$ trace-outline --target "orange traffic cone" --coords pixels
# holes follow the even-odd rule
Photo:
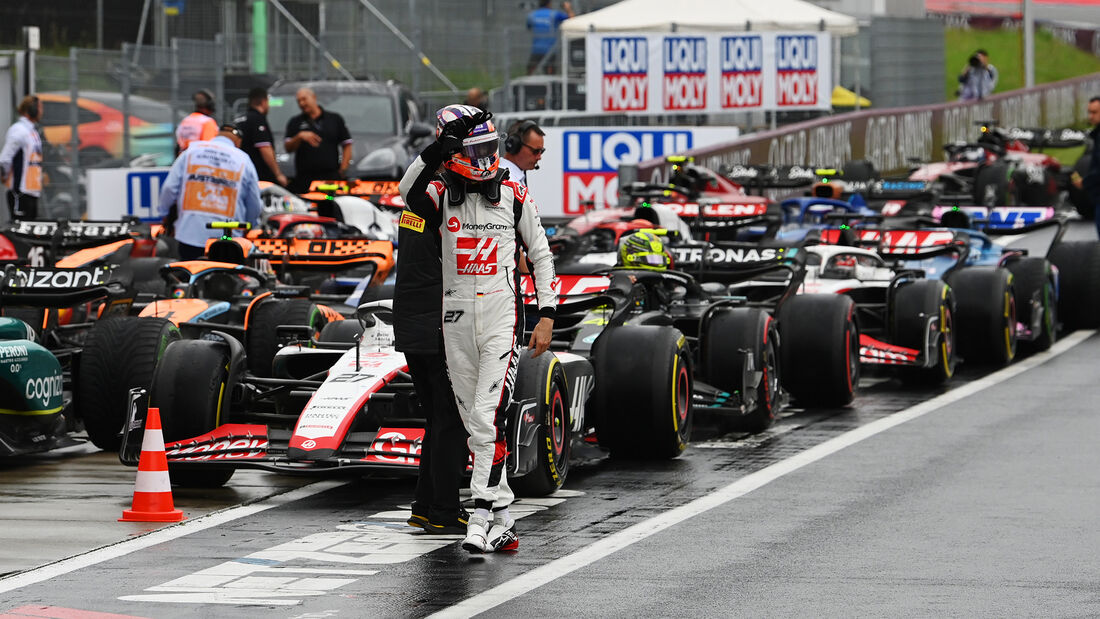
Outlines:
[[[183,512],[174,508],[160,417],[158,408],[153,407],[148,409],[134,492],[132,509],[124,511],[119,521],[140,522],[177,522],[184,519]]]

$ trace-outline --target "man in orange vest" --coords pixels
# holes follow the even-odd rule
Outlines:
[[[208,141],[218,134],[218,125],[213,116],[215,109],[215,95],[207,89],[202,89],[193,94],[194,112],[182,119],[176,131],[177,145],[177,155],[185,149],[194,141]]]

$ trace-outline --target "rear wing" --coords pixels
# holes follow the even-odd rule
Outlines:
[[[670,202],[660,204],[670,209],[692,229],[736,228],[771,223],[773,218],[769,213],[768,204],[761,202],[754,203],[720,202],[688,202],[684,203]]]
[[[0,230],[17,248],[19,254],[38,264],[52,264],[58,259],[70,252],[130,239],[150,235],[149,226],[137,219],[131,218],[120,221],[81,221],[57,220],[15,221]]]
[[[758,244],[732,241],[718,241],[706,243],[694,243],[666,246],[673,259],[673,268],[693,275],[701,281],[739,282],[749,280],[771,272],[788,271],[802,271],[805,253],[798,246],[762,246]]]
[[[611,284],[611,279],[607,275],[599,274],[584,275],[576,274],[559,274],[552,283],[552,287],[558,294],[558,300],[559,306],[570,304],[600,296],[606,293]],[[525,304],[533,304],[537,300],[536,290],[531,275],[523,274],[520,283]]]
[[[0,306],[19,306],[53,308],[69,307],[104,298],[125,296],[127,285],[116,277],[117,265],[108,265],[71,268],[47,267],[29,267],[10,265],[4,270],[0,285]]]
[[[267,259],[273,267],[280,265],[296,269],[327,271],[348,269],[373,263],[388,270],[393,264],[393,242],[368,239],[305,239],[283,238],[257,238],[251,239],[256,253],[250,254],[248,258]]]
[[[962,263],[969,251],[968,237],[965,232],[951,229],[921,229],[890,229],[881,231],[877,250],[882,256],[905,260],[918,260],[951,254],[958,255],[958,263]]]
[[[819,180],[818,169],[806,166],[748,165],[740,164],[735,164],[722,168],[721,174],[731,181],[747,188],[764,189],[772,189],[809,187]]]
[[[389,180],[357,180],[312,181],[309,193],[301,195],[306,199],[317,200],[323,200],[336,195],[348,195],[366,198],[378,205],[398,209],[404,208],[404,203],[399,192],[399,181]]]
[[[1033,128],[1007,128],[1003,130],[1008,139],[1022,142],[1030,148],[1067,148],[1079,146],[1085,143],[1088,137],[1087,132],[1070,128],[1055,129]]]

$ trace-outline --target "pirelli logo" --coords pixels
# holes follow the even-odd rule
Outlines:
[[[405,228],[412,230],[419,233],[423,232],[425,227],[425,220],[421,217],[410,211],[404,209],[399,221],[399,226]]]

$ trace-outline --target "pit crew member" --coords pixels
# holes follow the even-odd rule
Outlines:
[[[235,125],[222,125],[219,132],[212,140],[194,142],[176,158],[166,179],[159,198],[157,214],[174,228],[174,235],[179,244],[179,255],[182,260],[193,260],[203,256],[207,239],[219,233],[205,227],[207,223],[219,221],[246,221],[258,227],[262,207],[256,170],[247,154],[240,150],[241,136]],[[174,206],[178,208],[178,220],[173,223],[168,215]]]

